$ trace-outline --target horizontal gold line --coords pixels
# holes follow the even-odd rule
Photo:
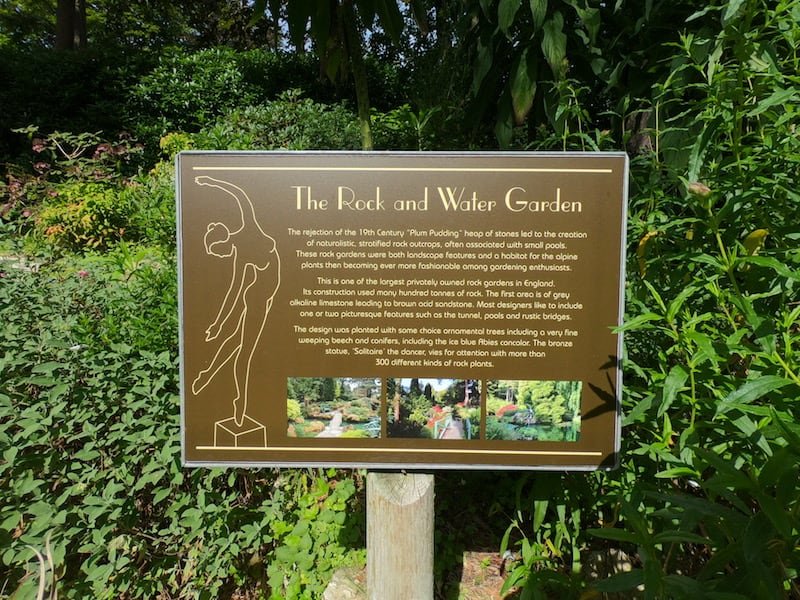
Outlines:
[[[441,449],[421,448],[392,448],[340,447],[321,446],[287,447],[275,446],[267,448],[261,447],[211,446],[196,446],[195,450],[244,451],[277,452],[281,451],[302,452],[317,452],[321,451],[332,452],[401,453],[476,454],[509,455],[536,455],[559,456],[603,456],[602,451],[567,451],[533,450],[497,450],[459,449],[445,448]]]
[[[191,169],[197,171],[339,171],[392,172],[448,172],[523,173],[585,173],[608,174],[613,173],[613,169],[588,169],[566,168],[478,168],[466,167],[462,168],[414,167],[293,167],[289,166],[279,167],[230,167],[220,166],[216,167],[206,166],[196,166]]]

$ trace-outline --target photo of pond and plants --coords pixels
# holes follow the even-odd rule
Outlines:
[[[577,441],[580,433],[580,414],[582,381],[549,381],[487,380],[487,402],[486,439],[491,440],[534,441]]]
[[[381,380],[374,378],[309,378],[298,377],[287,379],[287,437],[315,438],[380,438],[381,427],[379,413],[381,393]]]
[[[389,378],[387,382],[387,437],[392,438],[463,439],[480,439],[481,408],[480,403],[480,385],[479,380],[399,378]]]

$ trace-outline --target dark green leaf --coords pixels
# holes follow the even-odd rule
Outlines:
[[[566,48],[567,38],[563,31],[564,21],[563,15],[559,12],[555,12],[551,18],[545,22],[543,28],[542,51],[548,63],[555,78],[560,79],[564,73],[564,63],[566,56]]]
[[[658,410],[658,417],[662,416],[670,407],[677,395],[685,385],[689,375],[687,371],[680,365],[674,365],[664,381],[662,393],[662,401]]]
[[[536,88],[538,63],[532,48],[526,47],[512,68],[511,85],[510,90],[514,115],[514,120],[517,125],[521,125],[525,120],[533,104]]]
[[[521,0],[499,0],[498,7],[498,25],[500,29],[505,35],[509,36],[509,30],[513,23],[517,13],[521,5]]]
[[[724,414],[735,404],[748,404],[771,392],[778,390],[792,383],[792,381],[783,377],[775,375],[761,375],[749,381],[729,394],[718,403],[716,415]]]
[[[547,13],[548,4],[548,0],[529,0],[534,27],[534,31],[537,31],[541,28]]]
[[[597,591],[605,593],[617,593],[635,589],[644,583],[644,572],[640,569],[634,569],[629,572],[619,573],[597,583],[593,586]]]

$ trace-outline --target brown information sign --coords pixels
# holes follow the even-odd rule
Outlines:
[[[614,466],[619,445],[620,339],[611,330],[621,322],[627,157],[620,153],[556,154],[514,153],[246,153],[186,152],[178,158],[178,234],[180,258],[182,427],[184,462],[189,465],[323,465],[392,468],[513,468],[589,469]]]

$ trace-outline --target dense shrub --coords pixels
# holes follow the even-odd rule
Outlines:
[[[258,588],[264,569],[273,598],[317,597],[334,567],[363,559],[363,552],[349,552],[348,547],[361,544],[362,528],[360,513],[344,510],[357,491],[353,480],[326,473],[258,471],[184,470],[180,464],[177,370],[177,296],[174,257],[155,250],[120,247],[105,257],[93,255],[29,271],[4,267],[0,289],[0,364],[4,373],[0,385],[0,556],[7,592],[19,587],[19,597],[32,597],[38,584],[36,550],[50,557],[61,598],[153,598],[157,596],[215,598],[226,588]]]
[[[218,48],[189,53],[176,49],[162,56],[157,66],[140,80],[132,91],[132,101],[138,115],[151,117],[161,121],[164,132],[175,129],[195,130],[215,118],[235,108],[252,104],[257,96],[257,90],[245,80],[237,62],[235,50]]]
[[[87,249],[103,249],[127,236],[136,238],[136,232],[130,230],[130,218],[134,208],[127,193],[110,186],[98,183],[64,183],[52,189],[53,198],[37,212],[36,226],[39,233],[52,245],[76,251]]]
[[[237,109],[199,132],[193,139],[194,147],[200,149],[250,150],[261,149],[360,149],[360,135],[354,114],[341,105],[323,105],[301,97],[298,91],[291,91],[283,94],[276,100],[260,106]]]
[[[114,137],[126,128],[126,110],[129,90],[139,76],[148,69],[148,60],[146,53],[122,53],[107,49],[91,49],[79,52],[57,52],[47,49],[21,51],[9,46],[0,48],[0,105],[0,159],[10,156],[15,157],[26,149],[24,137],[13,134],[10,130],[33,125],[42,132],[63,131],[102,131]]]

